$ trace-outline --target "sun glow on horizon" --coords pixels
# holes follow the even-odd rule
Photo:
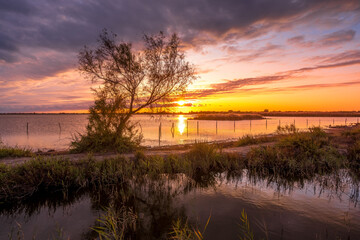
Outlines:
[[[176,103],[180,106],[182,106],[186,103],[185,102],[184,100],[180,100]]]

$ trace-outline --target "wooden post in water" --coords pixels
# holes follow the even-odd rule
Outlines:
[[[174,138],[175,126],[174,128],[174,123],[173,121],[171,129],[172,137],[173,138]]]
[[[235,119],[234,121],[234,133],[235,131]]]
[[[197,135],[199,135],[199,121],[197,121]]]
[[[333,125],[335,125],[334,122],[334,118],[333,121]]]
[[[345,118],[345,127],[347,124],[347,118]]]
[[[60,134],[62,130],[61,128],[61,124],[59,123],[58,123],[59,129]]]
[[[267,122],[267,118],[266,121],[266,129],[267,131],[267,126],[268,126]]]
[[[281,120],[279,118],[279,123],[278,127],[282,126],[281,125]]]
[[[188,119],[187,121],[187,138],[188,136]]]
[[[216,121],[216,136],[218,133],[218,121]]]
[[[252,122],[250,118],[250,132],[251,130]]]
[[[308,128],[308,118],[306,121],[306,128]]]
[[[160,121],[159,128],[159,135],[158,142],[159,140],[159,145],[160,147],[161,139],[161,123]]]
[[[359,118],[357,118],[357,123],[359,123]]]
[[[29,124],[27,121],[26,132],[27,130],[27,136],[29,133],[28,128]]]
[[[294,124],[293,122],[294,128],[296,126],[295,119],[294,120]]]

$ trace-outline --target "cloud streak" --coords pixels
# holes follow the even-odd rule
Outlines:
[[[351,29],[349,30],[342,30],[327,34],[318,39],[314,41],[306,41],[304,35],[301,35],[290,38],[286,41],[290,44],[301,47],[324,47],[337,46],[337,45],[352,41],[355,37],[356,31],[355,31]]]
[[[311,67],[306,67],[287,71],[278,73],[275,75],[255,77],[253,78],[244,78],[232,80],[228,80],[224,82],[215,84],[211,84],[209,89],[200,90],[187,93],[187,98],[198,98],[207,97],[218,94],[238,93],[246,91],[252,91],[252,89],[244,88],[244,87],[260,85],[268,84],[285,80],[296,77],[296,74],[308,72],[320,69],[326,69],[333,68],[350,66],[360,64],[360,58],[348,61],[340,62],[334,62],[327,64],[319,65]],[[344,57],[339,56],[346,56],[346,54],[342,53],[338,55],[339,58],[333,57],[333,59],[344,59]],[[354,82],[349,82],[342,85],[339,82],[337,86],[346,86]],[[299,86],[298,88],[295,86],[287,89],[303,89]],[[324,84],[320,84],[319,86],[326,87],[332,85]],[[307,86],[306,84],[302,86]],[[318,85],[312,85],[312,86],[316,86]]]

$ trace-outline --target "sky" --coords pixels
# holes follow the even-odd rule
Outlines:
[[[272,111],[360,111],[360,1],[345,0],[171,0],[15,0],[0,0],[0,112],[85,112],[93,102],[91,83],[82,76],[77,69],[78,54],[84,45],[95,45],[101,30],[106,28],[117,34],[121,40],[140,44],[144,33],[155,34],[161,31],[170,34],[175,32],[180,36],[187,60],[195,65],[198,78],[189,88],[187,94],[180,99],[186,104],[176,109],[180,111],[261,111],[265,109]]]

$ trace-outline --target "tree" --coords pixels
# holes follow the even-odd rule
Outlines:
[[[99,44],[94,50],[86,46],[79,52],[79,71],[94,83],[99,83],[99,88],[93,89],[95,96],[95,105],[89,108],[90,116],[86,134],[76,138],[72,145],[77,151],[93,150],[97,151],[108,150],[124,151],[140,143],[140,134],[134,130],[135,126],[130,121],[131,116],[146,108],[157,107],[170,98],[186,90],[187,86],[195,79],[195,69],[190,63],[186,61],[184,53],[180,50],[180,38],[175,34],[168,38],[161,32],[155,36],[144,35],[144,48],[141,52],[133,50],[132,43],[117,42],[115,34],[103,30],[99,38]]]

